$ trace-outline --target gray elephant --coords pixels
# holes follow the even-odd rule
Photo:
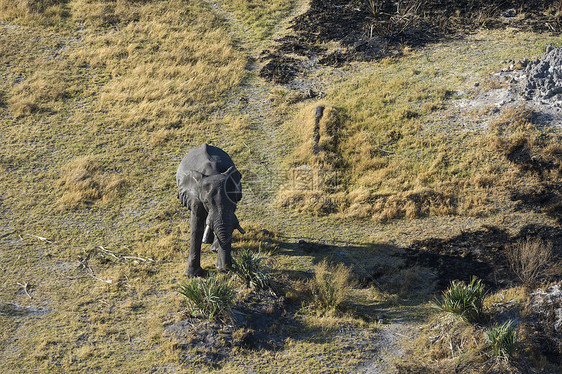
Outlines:
[[[221,272],[232,266],[231,245],[233,230],[237,229],[244,233],[235,214],[236,207],[242,196],[241,175],[228,154],[219,148],[205,144],[189,151],[179,165],[176,176],[178,188],[178,197],[183,205],[191,211],[191,236],[188,263],[185,273],[189,276],[203,276],[204,272],[200,264],[200,252],[202,243],[212,243],[211,249],[218,253],[216,266]]]

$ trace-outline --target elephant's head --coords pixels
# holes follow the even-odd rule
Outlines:
[[[236,207],[242,196],[241,179],[241,173],[233,166],[223,173],[206,176],[202,174],[195,176],[199,198],[208,213],[206,221],[205,231],[203,237],[203,242],[208,243],[213,241],[213,233],[218,243],[218,255],[217,268],[224,269],[232,266],[231,249],[232,234],[235,228],[244,233],[235,214]]]

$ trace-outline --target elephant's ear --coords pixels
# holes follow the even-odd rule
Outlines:
[[[231,166],[222,174],[225,175],[232,179],[236,182],[238,183],[242,178],[242,177],[241,173],[237,170],[235,166]]]
[[[194,199],[198,199],[199,193],[199,188],[200,182],[206,175],[193,170],[186,170],[178,174],[177,180],[178,184],[178,197],[183,205],[191,209],[191,204]]]
[[[242,199],[241,173],[234,167],[236,166],[232,166],[222,174],[227,176],[227,181],[225,185],[226,191],[230,199],[235,203],[236,203]]]

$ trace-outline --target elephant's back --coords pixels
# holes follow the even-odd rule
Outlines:
[[[183,170],[194,170],[206,175],[213,175],[225,172],[230,167],[235,165],[228,154],[220,148],[208,144],[204,144],[189,151],[183,159],[180,164],[178,171]]]

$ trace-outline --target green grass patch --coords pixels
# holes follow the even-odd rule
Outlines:
[[[236,293],[230,277],[220,274],[218,275],[212,275],[207,278],[193,278],[183,282],[178,285],[178,292],[186,297],[188,311],[192,314],[200,315],[211,320],[218,318],[229,318],[231,309],[234,304],[234,300]]]
[[[244,282],[247,287],[258,291],[270,289],[272,280],[267,266],[263,263],[266,258],[260,253],[255,253],[244,248],[236,258],[233,268],[234,273]]]
[[[470,283],[467,284],[461,281],[452,281],[449,287],[443,292],[441,301],[436,304],[440,310],[457,315],[468,322],[475,322],[482,318],[483,314],[483,293],[484,287],[480,279],[473,278]]]
[[[494,356],[505,359],[509,359],[517,350],[518,342],[517,336],[513,328],[513,321],[509,320],[501,324],[494,324],[487,332],[487,337]]]

